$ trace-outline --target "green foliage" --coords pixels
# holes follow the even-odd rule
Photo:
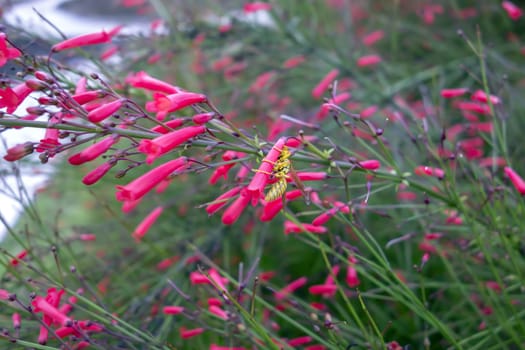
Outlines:
[[[525,347],[524,297],[523,199],[497,165],[483,166],[479,157],[501,159],[523,175],[521,134],[524,109],[520,45],[507,39],[510,32],[519,33],[523,21],[512,22],[497,3],[454,1],[442,6],[443,13],[417,1],[287,1],[272,2],[272,26],[262,26],[232,18],[231,29],[222,33],[198,11],[166,18],[170,12],[159,13],[169,25],[168,34],[126,38],[121,44],[122,63],[110,68],[109,84],[142,107],[151,95],[130,87],[117,87],[129,73],[147,69],[149,74],[190,91],[203,92],[226,117],[225,124],[207,124],[214,138],[196,140],[162,158],[174,159],[182,154],[199,159],[199,164],[174,177],[162,196],[149,194],[132,213],[123,214],[114,199],[114,184],[124,185],[146,171],[143,163],[114,167],[112,174],[88,190],[79,181],[93,165],[75,168],[60,162],[50,184],[11,233],[0,259],[4,270],[1,288],[17,293],[18,302],[6,302],[0,306],[0,327],[12,330],[10,315],[15,309],[25,317],[19,343],[6,348],[33,347],[39,330],[38,315],[22,309],[32,292],[43,295],[48,287],[62,288],[76,297],[74,319],[90,319],[105,326],[107,332],[89,334],[93,349],[206,349],[212,344],[250,348],[292,348],[285,341],[304,336],[328,349],[360,348],[399,349],[396,344],[417,349],[521,349]],[[239,221],[229,227],[221,223],[220,213],[209,217],[202,208],[234,185],[247,186],[253,173],[239,180],[233,174],[242,167],[256,168],[282,134],[303,141],[290,160],[297,171],[327,171],[328,179],[309,183],[322,200],[309,203],[302,199],[286,202],[285,209],[270,222],[259,222],[261,207],[245,209]],[[439,94],[445,88],[481,89],[499,97],[503,103],[488,106],[492,112],[477,115],[479,122],[493,122],[491,132],[480,132],[456,105]],[[338,206],[325,226],[327,234],[283,234],[283,223],[300,226]],[[245,152],[228,176],[212,186],[208,182],[211,172],[229,161],[220,158],[227,148]],[[131,235],[139,223],[157,206],[163,206],[164,212],[139,243]],[[312,89],[333,68],[340,73],[322,100],[312,97]],[[309,287],[323,284],[332,276],[338,291],[327,298],[309,293]],[[192,273],[210,277],[216,271],[229,280],[224,292],[215,278],[207,286],[194,283]],[[327,116],[319,117],[320,106],[343,91],[351,92],[352,100],[333,104]],[[218,298],[229,319],[224,320],[209,311],[208,298]],[[479,136],[481,157],[471,156],[462,143]],[[381,29],[385,37],[370,47],[362,43],[363,35]],[[383,61],[371,67],[359,67],[358,58],[377,53]],[[417,169],[424,166],[444,170],[444,176],[422,176]],[[283,67],[283,61],[302,54],[306,61],[292,69]],[[175,304],[186,308],[181,315],[164,315],[161,308]],[[366,170],[358,164],[367,158],[381,161],[381,169]],[[204,333],[186,340],[178,331],[203,327]],[[285,294],[284,286],[306,276],[307,283]],[[371,118],[359,118],[359,113],[373,104],[379,108]],[[20,250],[28,250],[28,257],[13,267],[11,261]],[[461,18],[457,12],[475,5],[476,16]],[[268,82],[259,87],[253,82],[266,72],[274,73]],[[345,275],[355,269],[360,285],[351,285]],[[96,241],[82,241],[80,234],[95,233]],[[224,69],[213,65],[227,57],[232,59]],[[145,63],[153,54],[161,54],[158,64]],[[50,336],[49,347],[58,349],[62,343]],[[127,145],[132,148],[140,137],[132,134]],[[193,110],[177,112],[177,117],[191,117]],[[153,0],[156,10],[169,4]],[[464,127],[458,135],[451,133],[457,125]],[[432,23],[423,15],[434,10]],[[201,8],[223,10],[211,4]],[[281,122],[284,128],[270,136]]]

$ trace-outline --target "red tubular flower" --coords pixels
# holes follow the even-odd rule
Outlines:
[[[66,326],[72,320],[61,312],[54,306],[43,297],[41,296],[36,296],[32,303],[33,309],[34,307],[34,312],[42,312],[45,316],[49,317],[52,321],[64,326]]]
[[[384,31],[382,30],[377,30],[365,35],[362,39],[362,41],[365,46],[371,46],[382,39],[383,39],[384,35]]]
[[[469,90],[466,88],[456,88],[452,89],[442,89],[440,93],[443,98],[452,98],[464,95]]]
[[[116,113],[122,106],[124,99],[120,99],[103,104],[89,112],[87,117],[90,122],[96,123],[100,122]]]
[[[478,164],[481,167],[490,167],[495,166],[499,167],[506,166],[507,164],[506,160],[504,158],[498,157],[494,158],[492,157],[489,157],[485,158],[479,159]]]
[[[149,112],[157,112],[157,119],[163,120],[167,114],[184,108],[194,104],[207,102],[207,96],[202,94],[190,92],[181,92],[173,94],[165,95],[159,93],[153,94],[154,100],[146,103],[146,110]]]
[[[366,119],[372,116],[378,111],[378,107],[374,105],[373,105],[371,106],[370,106],[361,111],[360,116],[360,118],[365,119]]]
[[[492,104],[496,105],[501,103],[501,99],[498,97],[494,95],[487,95],[484,91],[480,90],[476,90],[471,96],[471,99],[482,103],[488,103],[489,99]]]
[[[104,139],[86,148],[80,152],[76,154],[71,156],[68,160],[70,164],[75,165],[79,165],[93,160],[97,158],[108,150],[112,146],[119,141],[119,136],[109,136]]]
[[[162,125],[158,125],[150,129],[152,131],[163,134],[166,134],[172,131],[166,128],[165,129],[164,125],[170,128],[175,129],[183,125],[185,121],[182,117],[177,119],[173,119],[166,122]]]
[[[296,67],[303,63],[306,60],[304,56],[300,55],[299,56],[295,56],[288,59],[284,62],[283,61],[282,67],[287,69],[291,69]]]
[[[130,84],[132,86],[137,88],[141,88],[152,91],[161,92],[166,94],[170,94],[177,93],[182,91],[181,89],[168,83],[150,76],[144,71],[140,71],[134,75],[130,76],[126,79],[126,83]]]
[[[18,329],[20,329],[21,325],[21,318],[20,314],[15,312],[15,313],[12,314],[12,318],[13,328]]]
[[[78,93],[70,97],[74,100],[74,101],[81,105],[85,104],[94,100],[100,98],[104,97],[106,94],[100,90],[91,90],[89,91],[85,91]]]
[[[1,67],[7,63],[7,61],[18,57],[21,56],[21,52],[17,49],[8,47],[7,42],[7,37],[5,33],[0,33],[0,67]]]
[[[251,13],[259,11],[267,11],[271,10],[271,5],[272,4],[259,1],[255,1],[255,2],[246,3],[243,7],[244,12],[247,13]]]
[[[222,223],[226,225],[230,225],[236,222],[242,213],[249,203],[251,198],[249,193],[246,189],[242,189],[240,194],[234,202],[227,208],[223,214],[222,219]]]
[[[151,164],[155,160],[162,155],[172,150],[183,143],[196,136],[205,132],[206,128],[203,126],[190,126],[177,130],[173,131],[163,135],[159,136],[152,140],[142,140],[138,147],[138,151],[147,154],[147,158],[146,160],[147,164]]]
[[[350,288],[357,287],[360,283],[360,281],[357,274],[357,271],[353,265],[352,264],[347,267],[346,283]]]
[[[279,291],[275,293],[275,297],[277,300],[281,300],[288,296],[291,293],[303,286],[307,283],[307,278],[303,276],[293,281]]]
[[[111,41],[112,35],[104,31],[99,32],[80,35],[63,41],[52,46],[52,51],[57,52],[62,51],[68,49],[75,48],[92,45],[107,43]]]
[[[204,332],[204,328],[186,329],[185,327],[181,327],[179,330],[181,338],[184,339],[188,339],[196,336]]]
[[[10,263],[11,263],[11,265],[15,266],[19,264],[19,260],[23,260],[27,255],[28,254],[27,250],[24,249],[13,258]]]
[[[215,112],[209,112],[207,113],[203,113],[195,115],[192,118],[192,122],[199,125],[207,123],[215,117]]]
[[[414,172],[416,175],[425,176],[434,176],[441,180],[442,179],[444,178],[445,174],[444,170],[440,169],[441,168],[436,168],[425,166],[419,166],[415,168]]]
[[[31,142],[27,142],[23,144],[18,144],[12,147],[7,150],[7,154],[2,158],[7,161],[15,161],[21,159],[27,155],[33,153],[33,143]]]
[[[33,90],[24,83],[21,83],[13,88],[7,87],[0,91],[0,108],[6,108],[7,113],[13,113],[18,107],[29,95]]]
[[[312,340],[313,339],[309,336],[301,336],[303,337],[299,337],[292,339],[288,340],[287,343],[289,346],[294,347],[300,346],[311,342]]]
[[[102,61],[108,60],[109,58],[113,56],[119,51],[119,47],[115,45],[112,46],[102,52],[99,57]]]
[[[142,241],[141,240],[162,213],[164,208],[160,206],[156,208],[144,218],[138,226],[137,226],[132,234],[132,237],[138,242]]]
[[[229,317],[228,316],[227,312],[223,310],[223,309],[216,305],[210,305],[208,309],[210,313],[211,313],[220,318],[224,320],[228,320]]]
[[[381,57],[377,55],[368,55],[360,57],[357,61],[357,66],[360,67],[365,67],[372,66],[376,65],[382,61]]]
[[[519,19],[522,15],[523,11],[513,3],[510,1],[503,1],[502,4],[503,9],[507,12],[507,14],[511,19],[515,21]]]
[[[296,174],[300,181],[320,181],[328,178],[328,174],[325,172],[297,172],[297,174]]]
[[[263,222],[271,221],[283,208],[283,200],[276,200],[274,201],[266,202],[263,208],[263,211],[259,219]],[[289,191],[285,194],[285,199],[288,201],[296,199],[303,195],[302,191],[298,189]]]
[[[359,164],[363,169],[370,170],[376,170],[380,168],[381,167],[381,163],[377,160],[367,160],[359,162]]]
[[[186,165],[187,161],[187,157],[180,157],[165,163],[153,169],[124,186],[116,186],[117,190],[116,197],[118,201],[127,201],[136,200],[142,197],[155,187],[159,182],[163,180],[176,170]]]
[[[338,207],[334,207],[322,213],[313,220],[312,223],[313,226],[321,226],[328,222],[330,218],[334,216],[339,210],[339,208]]]
[[[271,80],[275,77],[277,73],[274,71],[270,71],[262,73],[258,76],[248,89],[249,92],[256,93],[261,91],[269,85],[270,85]]]
[[[504,168],[504,172],[509,178],[518,192],[522,195],[525,195],[525,182],[523,178],[519,175],[511,168],[507,166],[507,167]]]
[[[0,290],[0,300],[9,300],[9,296],[10,294],[7,290],[1,289]]]
[[[179,314],[183,312],[185,308],[181,306],[166,306],[164,307],[163,308],[163,313],[167,315],[175,315]]]
[[[455,104],[455,107],[463,111],[468,111],[473,112],[484,115],[490,115],[491,111],[489,106],[485,104],[481,104],[477,102],[467,101],[460,101]]]
[[[163,271],[167,269],[180,260],[180,257],[178,256],[174,256],[172,257],[166,258],[162,260],[156,265],[156,269],[159,271]]]
[[[284,228],[285,234],[296,233],[308,232],[312,233],[321,234],[325,233],[328,231],[326,227],[322,226],[315,226],[312,224],[302,223],[298,225],[290,221],[285,221],[284,226]]]
[[[57,114],[49,119],[48,126],[45,133],[44,139],[40,140],[40,144],[36,147],[36,151],[40,153],[46,151],[50,151],[50,155],[54,155],[53,149],[60,145],[60,142],[58,141],[59,133],[58,129],[53,128],[53,126],[61,121],[61,114],[57,113]]]
[[[110,162],[106,162],[91,171],[85,176],[83,177],[82,182],[86,185],[92,185],[99,181],[116,163]]]
[[[315,98],[320,98],[325,92],[328,88],[331,83],[336,79],[339,74],[339,70],[335,69],[332,69],[328,74],[324,76],[318,84],[313,88],[312,92],[312,96]]]
[[[235,187],[233,188],[224,193],[213,201],[208,204],[206,208],[206,213],[207,211],[208,215],[212,215],[225,205],[226,205],[228,199],[238,194],[241,189],[240,185]]]
[[[268,153],[261,163],[257,172],[256,172],[247,188],[249,196],[252,200],[252,205],[255,205],[261,196],[264,191],[264,189],[267,184],[269,179],[269,175],[272,171],[273,165],[278,158],[281,152],[282,148],[285,144],[286,138],[282,137],[276,142],[272,148]]]
[[[122,212],[127,213],[128,213],[134,210],[142,200],[142,198],[138,198],[140,199],[129,201],[124,201],[124,202],[121,209],[122,209]]]
[[[220,346],[215,344],[211,344],[209,350],[248,350],[244,347],[236,347]]]
[[[337,292],[337,285],[333,284],[322,284],[320,285],[314,285],[309,287],[309,293],[313,295],[328,294],[333,294],[336,290]]]
[[[46,327],[42,326],[40,326],[39,330],[39,334],[37,340],[38,343],[41,344],[46,344],[48,339],[48,330]]]

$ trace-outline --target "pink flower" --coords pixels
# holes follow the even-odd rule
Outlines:
[[[0,300],[9,300],[9,296],[10,294],[7,290],[1,289],[0,290]]]
[[[147,154],[147,158],[146,160],[147,164],[151,164],[155,160],[162,155],[172,150],[192,138],[205,132],[206,128],[203,126],[190,126],[178,130],[172,131],[166,134],[159,136],[152,140],[142,140],[137,148],[139,152]]]
[[[275,297],[278,301],[283,299],[296,290],[303,286],[307,283],[307,278],[303,276],[293,281],[279,291],[275,293]]]
[[[176,170],[186,165],[187,161],[187,157],[179,157],[179,158],[169,161],[153,169],[124,186],[116,186],[117,190],[116,197],[118,201],[127,201],[136,200],[142,197],[155,187],[159,182],[163,180]]]
[[[99,32],[80,35],[63,41],[52,46],[52,51],[56,52],[68,49],[75,48],[92,45],[107,43],[111,41],[112,37],[117,32],[112,32],[108,33],[104,31]]]
[[[32,303],[31,303],[34,309],[34,312],[42,312],[45,316],[49,317],[52,321],[64,326],[66,326],[72,320],[64,314],[59,311],[52,303],[47,301],[44,297],[40,296],[36,296]]]
[[[502,4],[503,9],[506,11],[509,17],[510,18],[515,21],[519,19],[522,15],[523,11],[513,3],[510,1],[503,1]]]
[[[7,154],[2,158],[7,161],[15,161],[21,159],[27,155],[33,153],[33,143],[31,142],[27,142],[23,144],[18,144],[12,147],[7,150]]]
[[[207,123],[215,117],[215,112],[209,112],[207,113],[203,113],[195,115],[192,118],[192,122],[199,125]]]
[[[496,105],[501,103],[501,99],[498,97],[494,95],[487,95],[484,91],[480,90],[476,90],[471,96],[471,99],[482,103],[488,103],[489,99],[492,104]]]
[[[99,57],[102,61],[108,60],[109,58],[113,56],[119,51],[119,47],[115,45],[112,46],[102,52]]]
[[[61,144],[58,140],[59,136],[59,130],[52,127],[56,124],[61,122],[61,115],[57,114],[49,119],[48,126],[45,133],[44,139],[40,140],[40,142],[36,149],[37,152],[41,153],[45,151],[49,151],[51,155],[55,154],[54,149]]]
[[[19,260],[22,260],[27,257],[28,251],[24,249],[15,256],[16,257],[12,259],[10,263],[12,264],[10,265],[16,266],[19,264]]]
[[[82,180],[82,182],[86,185],[92,185],[99,181],[116,163],[112,162],[106,162],[89,172]]]
[[[24,83],[21,83],[13,88],[7,87],[0,91],[0,108],[6,108],[7,113],[13,113],[18,107],[29,95],[33,90]]]
[[[196,336],[204,332],[204,328],[186,329],[185,327],[181,327],[179,330],[181,338],[184,339],[188,339]]]
[[[163,313],[167,315],[175,315],[179,314],[183,312],[185,308],[181,306],[166,306],[164,307],[163,308]]]
[[[98,123],[111,116],[119,110],[122,106],[124,99],[120,99],[107,103],[105,103],[98,107],[90,111],[87,116],[88,120],[94,123]]]
[[[240,185],[233,188],[224,193],[213,201],[208,204],[206,208],[206,212],[210,215],[214,214],[217,211],[221,208],[227,203],[228,199],[233,197],[238,194],[241,189]]]
[[[339,210],[339,207],[334,207],[322,213],[313,220],[312,223],[313,226],[321,226],[328,222],[330,218],[334,216]]]
[[[416,175],[425,176],[434,176],[438,178],[439,179],[443,179],[445,175],[445,171],[439,168],[435,168],[426,166],[419,166],[415,168],[414,172]]]
[[[294,223],[290,221],[285,221],[284,226],[284,228],[285,234],[296,233],[308,232],[312,233],[321,234],[325,233],[328,231],[326,227],[322,226],[316,226],[312,224],[302,223],[299,225]]]
[[[381,57],[377,55],[368,55],[360,57],[357,61],[357,66],[360,67],[365,67],[372,66],[376,65],[382,61]]]
[[[352,288],[358,286],[360,283],[360,281],[357,275],[357,271],[353,265],[354,264],[350,264],[347,268],[346,282],[349,287]]]
[[[282,67],[287,69],[291,69],[298,66],[304,62],[306,60],[304,56],[300,55],[299,56],[295,56],[288,59],[284,62],[283,61]]]
[[[71,97],[74,101],[81,105],[83,105],[96,99],[104,97],[106,94],[100,90],[91,90],[89,91],[85,91],[77,93]]]
[[[308,336],[301,336],[303,337],[298,337],[287,341],[287,344],[292,347],[297,347],[311,342],[312,341],[312,337]]]
[[[20,56],[21,56],[21,53],[18,49],[9,47],[8,48],[7,37],[5,33],[0,33],[0,67],[1,67],[6,64],[8,60],[16,58]]]
[[[75,165],[79,165],[93,160],[97,158],[104,153],[113,145],[120,140],[118,136],[109,136],[104,139],[98,142],[91,145],[80,152],[76,154],[71,156],[68,160],[70,164]]]
[[[286,138],[282,137],[276,142],[272,148],[268,153],[261,163],[257,172],[256,172],[247,188],[249,195],[252,199],[252,204],[256,204],[259,199],[264,191],[264,189],[267,184],[269,179],[269,175],[272,171],[273,165],[278,158],[281,153],[281,151],[286,142]]]
[[[216,305],[210,305],[208,309],[210,313],[211,313],[220,318],[224,320],[226,320],[229,318],[227,312],[223,310],[223,309]]]
[[[202,94],[190,92],[180,92],[167,95],[164,95],[160,93],[153,93],[154,101],[146,102],[146,110],[149,112],[156,112],[157,120],[163,120],[167,114],[184,108],[194,104],[207,102],[207,96]]]
[[[15,312],[15,313],[12,314],[12,316],[13,328],[18,329],[21,327],[21,318],[20,314]]]
[[[226,225],[230,225],[236,222],[244,210],[248,205],[251,199],[250,194],[246,189],[242,189],[240,194],[237,198],[225,211],[222,216],[222,222]]]
[[[161,92],[166,94],[170,94],[177,93],[182,91],[181,89],[168,83],[150,76],[144,71],[140,71],[134,75],[130,76],[126,79],[126,83],[130,84],[132,86],[137,88],[141,88],[152,91]]]
[[[384,34],[383,30],[377,30],[365,35],[362,39],[362,41],[365,46],[371,46],[382,39],[383,39],[384,35]]]
[[[361,161],[358,163],[363,169],[370,170],[376,170],[380,168],[381,167],[381,163],[377,160],[364,160],[366,161]]]
[[[150,129],[151,131],[163,134],[166,134],[172,131],[166,128],[167,127],[172,128],[170,129],[175,129],[183,125],[185,121],[183,118],[176,118],[178,119],[173,119],[163,123],[165,124],[163,125],[158,125]]]
[[[378,111],[378,107],[374,105],[372,106],[370,106],[361,111],[360,116],[362,119],[366,119],[372,116]]]
[[[270,85],[272,80],[274,79],[277,73],[274,71],[270,71],[262,73],[258,76],[248,89],[249,92],[256,93],[262,91],[262,90]]]
[[[312,96],[315,98],[320,98],[325,92],[328,88],[329,86],[336,78],[339,74],[339,70],[335,69],[333,69],[323,77],[319,83],[313,88],[312,92]]]
[[[337,285],[333,284],[322,284],[320,285],[314,285],[309,287],[309,293],[314,295],[327,294],[333,294],[336,290],[337,292]]]
[[[267,11],[271,10],[271,5],[272,4],[259,1],[253,1],[255,2],[246,3],[243,8],[244,12],[247,13],[251,13],[259,11]]]
[[[523,178],[519,175],[511,168],[507,166],[507,167],[504,168],[504,172],[509,178],[518,192],[522,195],[525,195],[525,182]]]
[[[163,207],[159,206],[146,216],[135,229],[133,233],[132,232],[132,237],[138,242],[142,241],[141,240],[162,213],[163,211]]]
[[[464,95],[469,90],[466,88],[457,88],[453,89],[442,89],[440,93],[443,98],[452,98]]]
[[[491,113],[490,107],[488,105],[479,103],[478,102],[464,101],[460,101],[455,104],[455,107],[463,111],[475,112],[476,113],[484,115],[490,115]]]

